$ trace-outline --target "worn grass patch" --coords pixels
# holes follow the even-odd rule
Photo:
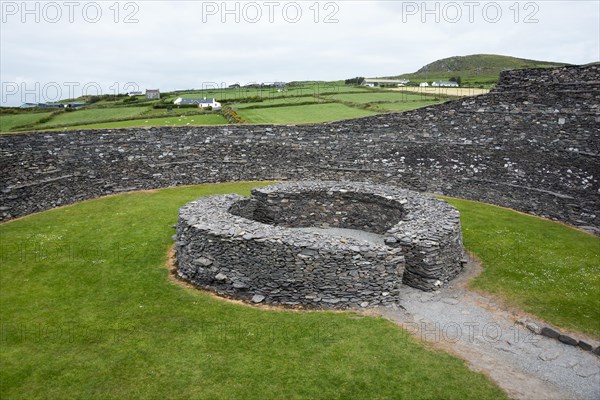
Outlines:
[[[472,286],[500,296],[513,304],[558,326],[587,333],[600,338],[600,238],[585,233],[558,223],[502,208],[464,200],[446,199],[460,210],[465,247],[479,257],[483,261],[484,272],[472,282]]]
[[[167,250],[171,245],[178,208],[187,202],[204,195],[235,192],[247,195],[255,183],[234,183],[179,188],[106,197],[44,212],[0,225],[1,262],[0,275],[0,309],[2,333],[0,351],[0,398],[7,399],[144,399],[148,398],[249,399],[381,399],[388,398],[421,399],[500,399],[506,396],[484,376],[469,370],[461,360],[444,353],[428,349],[391,323],[382,319],[360,317],[351,313],[266,311],[222,301],[197,290],[183,288],[168,281],[165,265]]]

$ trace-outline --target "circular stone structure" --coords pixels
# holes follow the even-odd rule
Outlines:
[[[464,264],[459,212],[445,201],[396,187],[355,182],[286,182],[253,189],[251,199],[234,194],[204,197],[187,204],[179,210],[176,239],[177,268],[179,277],[220,294],[257,302],[318,307],[363,307],[397,302],[404,283],[423,290],[432,290],[449,281],[460,272]]]

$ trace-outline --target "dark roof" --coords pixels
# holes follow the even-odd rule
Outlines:
[[[24,108],[36,107],[45,108],[64,108],[64,105],[60,103],[24,103],[19,107]]]
[[[180,103],[179,104],[186,105],[197,104],[201,104],[212,103],[216,100],[213,98],[194,98],[192,99],[188,98],[186,99],[182,99]]]
[[[458,83],[454,81],[435,81],[437,82],[433,82],[440,85],[442,84],[446,85],[450,85],[454,86],[454,85],[458,86]]]

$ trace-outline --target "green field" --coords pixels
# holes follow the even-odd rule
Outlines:
[[[345,85],[340,82],[305,82],[291,84],[284,90],[265,88],[216,89],[210,90],[163,93],[161,100],[146,102],[144,97],[137,106],[123,104],[131,98],[125,97],[104,96],[91,104],[74,111],[55,110],[51,113],[42,113],[38,110],[25,111],[17,109],[18,114],[0,114],[1,132],[88,129],[109,128],[113,129],[142,126],[167,126],[206,125],[234,123],[262,124],[266,123],[283,124],[315,123],[341,120],[389,112],[400,112],[431,105],[445,100],[447,96],[411,93]],[[196,108],[188,107],[181,108],[173,105],[172,101],[178,97],[190,98],[205,97],[214,97],[224,105],[225,114],[218,111],[208,114]]]
[[[210,112],[206,111],[206,112],[198,108],[187,108],[173,107],[172,111],[168,111],[168,110],[164,108],[156,109],[152,108],[147,111],[143,113],[143,117],[154,117],[163,116],[165,117],[185,115],[201,115]]]
[[[286,105],[292,106],[299,103],[319,103],[324,101],[313,96],[305,96],[303,97],[289,97],[274,99],[268,99],[258,102],[251,102],[245,103],[239,102],[230,104],[237,109],[252,108],[259,108]]]
[[[265,123],[283,124],[306,123],[314,123],[362,117],[377,114],[375,112],[349,107],[345,105],[336,103],[321,104],[283,107],[279,107],[256,109],[241,109],[237,113],[250,123],[260,124]]]
[[[196,115],[191,115],[175,116],[160,118],[138,119],[123,121],[73,126],[69,126],[68,128],[59,128],[68,130],[83,129],[123,128],[132,127],[168,126],[207,125],[226,124],[227,120],[220,114],[210,114],[202,115],[198,114]]]
[[[40,129],[55,127],[63,125],[79,124],[83,124],[106,121],[112,119],[118,119],[133,118],[138,116],[149,109],[146,107],[121,107],[119,108],[106,108],[84,109],[78,110],[71,112],[65,112],[58,115],[45,123],[38,125]]]
[[[180,205],[204,195],[236,192],[247,195],[256,182],[187,187],[106,197],[29,216],[0,225],[2,253],[0,308],[2,331],[0,351],[0,398],[5,399],[281,399],[505,399],[506,395],[481,374],[471,371],[463,361],[418,342],[394,324],[381,318],[364,317],[348,312],[297,312],[262,310],[221,300],[199,290],[184,288],[169,281],[165,263]]]
[[[38,112],[34,113],[7,114],[0,114],[0,132],[5,132],[9,131],[14,128],[20,126],[34,123],[45,117],[49,116],[51,112]]]
[[[293,86],[295,85],[287,86],[284,91],[276,88],[252,88],[224,89],[211,89],[192,91],[187,91],[179,93],[169,94],[169,99],[175,100],[177,97],[188,98],[213,97],[221,101],[228,100],[244,99],[253,97],[265,99],[270,99],[285,98],[299,96],[310,96],[351,92],[363,91],[367,92],[371,89],[364,87],[358,87],[345,85],[339,82],[315,82]]]
[[[404,92],[383,91],[381,92],[370,92],[359,94],[340,94],[326,97],[335,100],[363,104],[377,102],[400,102],[423,101],[433,101],[437,98],[435,96],[416,94]]]

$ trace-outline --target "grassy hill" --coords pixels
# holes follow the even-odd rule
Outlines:
[[[542,61],[525,59],[507,56],[488,54],[475,54],[477,55],[459,56],[451,57],[438,60],[424,66],[414,73],[400,75],[397,77],[410,79],[414,82],[418,82],[438,80],[442,79],[447,80],[451,78],[460,76],[463,84],[476,85],[489,85],[497,83],[501,71],[509,69],[536,68],[545,68],[569,65],[565,63]]]

